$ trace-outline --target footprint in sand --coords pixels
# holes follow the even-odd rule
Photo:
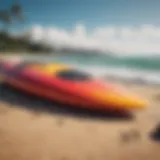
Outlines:
[[[121,142],[125,142],[125,143],[135,140],[140,140],[141,138],[141,136],[140,131],[136,130],[137,129],[133,129],[125,132],[120,133],[120,136]]]
[[[56,123],[58,127],[62,127],[64,124],[65,120],[62,118],[58,118],[56,122]]]

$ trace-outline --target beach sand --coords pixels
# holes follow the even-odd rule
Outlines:
[[[160,87],[131,84],[122,84],[132,91],[143,96],[149,100],[150,106],[145,110],[134,112],[135,117],[132,119],[109,118],[103,114],[98,114],[87,111],[79,111],[71,110],[67,108],[59,106],[57,107],[52,103],[27,96],[13,90],[5,86],[1,85],[0,92],[0,160],[152,160],[156,160],[160,159],[160,151],[159,153],[160,144],[152,139],[150,135],[151,132],[155,127],[160,117]],[[134,134],[133,130],[137,130],[140,134],[132,138],[126,137],[130,132]]]

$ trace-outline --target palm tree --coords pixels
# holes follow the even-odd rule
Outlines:
[[[14,19],[20,21],[20,22],[24,22],[23,10],[21,5],[16,1],[15,3],[11,5],[11,7],[7,10],[8,9],[0,10],[0,23],[1,21],[3,25],[4,23],[4,28],[7,29],[9,25],[11,25]]]
[[[13,18],[16,18],[17,20],[24,21],[24,19],[22,7],[18,2],[17,2],[13,4],[10,9],[10,12]]]
[[[17,39],[12,39],[14,38],[10,36],[9,31],[10,30],[8,30],[11,25],[13,25],[13,20],[15,20],[19,22],[24,22],[24,19],[22,7],[19,3],[15,2],[17,3],[12,4],[8,9],[1,9],[0,12],[0,22],[2,25],[2,29],[0,28],[1,29],[0,32],[0,48],[3,49],[1,48],[6,48],[6,49],[11,47],[11,48],[15,46],[16,46],[17,42]],[[22,47],[20,46],[22,45],[18,46],[18,47]]]

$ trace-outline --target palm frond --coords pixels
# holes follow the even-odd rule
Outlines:
[[[10,9],[11,15],[18,19],[19,20],[24,21],[24,19],[22,7],[20,4],[16,3],[12,5]]]

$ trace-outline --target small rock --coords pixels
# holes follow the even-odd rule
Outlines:
[[[152,132],[151,134],[151,138],[155,140],[160,141],[160,123],[159,123]]]

